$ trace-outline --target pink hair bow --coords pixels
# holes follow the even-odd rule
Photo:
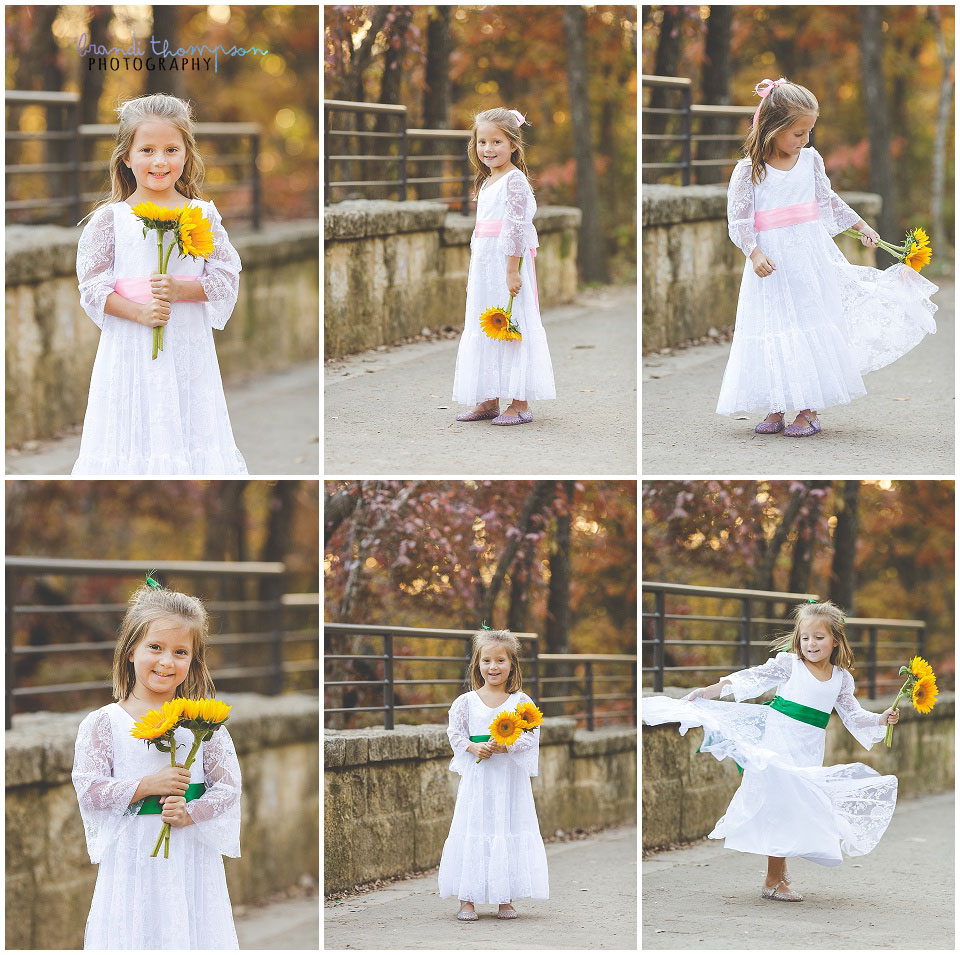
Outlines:
[[[525,116],[516,110],[511,109],[507,111],[517,120],[518,126],[522,126],[526,121]]]
[[[755,128],[762,102],[769,94],[771,90],[788,81],[782,77],[774,81],[768,78],[764,79],[754,87],[754,93],[761,97],[761,102],[758,106],[753,117],[752,124]]]

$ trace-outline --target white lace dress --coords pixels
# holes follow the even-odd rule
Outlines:
[[[241,777],[236,752],[226,727],[217,730],[208,742],[202,743],[191,770],[191,783],[205,782],[207,791],[186,805],[195,825],[171,829],[168,858],[149,858],[162,824],[160,815],[136,815],[143,802],[129,803],[141,778],[169,765],[169,756],[129,736],[135,720],[115,702],[86,715],[79,728],[73,772],[90,860],[100,866],[85,930],[84,949],[167,950],[238,949],[237,940],[221,855],[239,857]],[[184,761],[193,743],[193,733],[182,728],[176,732],[178,761]]]
[[[500,707],[488,707],[474,690],[458,697],[451,706],[447,733],[455,754],[449,768],[461,775],[451,827],[443,848],[438,877],[440,898],[451,897],[475,903],[504,903],[521,898],[549,899],[547,863],[529,778],[538,775],[539,728],[525,733],[505,752],[476,763],[476,757],[466,751],[470,736],[488,735],[490,723],[499,712],[514,709],[519,702],[533,702],[523,691],[513,693]]]
[[[174,276],[199,280],[208,302],[172,302],[170,320],[164,328],[163,351],[151,360],[152,328],[104,312],[104,305],[117,279],[145,277],[157,271],[156,233],[150,230],[144,239],[142,224],[125,201],[98,208],[84,229],[78,246],[77,269],[81,306],[102,331],[93,368],[79,456],[71,472],[76,475],[166,474],[207,476],[247,474],[246,464],[234,441],[211,329],[223,329],[236,303],[241,265],[213,203],[193,199],[190,204],[201,207],[212,228],[214,250],[208,259],[181,257],[175,249],[169,256],[167,272]]]
[[[512,170],[494,182],[485,182],[480,190],[477,203],[477,221],[500,220],[500,236],[472,236],[468,279],[465,324],[458,350],[452,400],[470,406],[498,396],[504,404],[511,400],[530,401],[556,398],[552,364],[539,308],[532,250],[540,246],[532,220],[537,207],[533,193],[522,171]],[[499,342],[487,338],[479,324],[480,313],[493,306],[506,307],[510,297],[506,284],[506,256],[521,256],[521,289],[512,306],[512,316],[521,330],[522,340],[518,342]]]
[[[842,864],[842,855],[863,856],[876,846],[891,820],[896,803],[897,777],[883,776],[862,763],[823,766],[825,730],[794,719],[769,706],[741,703],[777,686],[781,698],[825,712],[835,711],[848,731],[867,749],[885,737],[879,714],[863,710],[854,696],[854,681],[849,672],[834,667],[830,680],[819,681],[796,655],[783,651],[760,666],[731,674],[723,695],[733,694],[737,703],[702,700],[676,700],[659,696],[642,699],[642,720],[651,725],[679,721],[681,736],[692,726],[703,726],[704,740],[699,750],[720,759],[732,757],[743,769],[741,785],[708,838],[723,839],[726,849],[779,857],[798,857],[827,866]]]
[[[742,159],[733,170],[728,192],[728,224],[730,238],[748,257],[756,246],[776,265],[772,275],[758,278],[749,259],[745,262],[737,310],[735,332],[717,406],[719,415],[828,408],[867,394],[861,375],[892,363],[937,329],[933,316],[938,307],[929,298],[939,289],[907,265],[895,264],[884,270],[848,264],[832,238],[861,219],[832,189],[821,157],[812,147],[801,149],[796,165],[788,172],[766,165],[764,181],[753,187],[749,159]],[[754,213],[815,202],[818,218],[797,224],[756,231]],[[899,236],[884,236],[887,240],[901,245]]]

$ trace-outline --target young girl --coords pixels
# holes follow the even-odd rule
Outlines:
[[[467,154],[476,172],[477,221],[471,242],[465,324],[458,351],[452,400],[475,407],[457,416],[458,421],[491,420],[493,425],[517,425],[533,422],[528,401],[555,398],[553,370],[539,308],[534,261],[538,240],[532,220],[537,207],[528,179],[520,127],[526,119],[517,111],[496,107],[476,115]],[[505,307],[510,294],[514,296],[511,315],[521,332],[522,341],[495,341],[486,336],[479,323],[480,314],[494,306]],[[500,398],[510,402],[501,414]]]
[[[806,88],[783,80],[764,80],[755,89],[762,98],[744,146],[745,156],[733,170],[728,193],[729,236],[747,257],[741,284],[734,337],[718,401],[717,413],[756,412],[768,415],[755,429],[756,433],[806,437],[821,432],[817,411],[866,394],[861,375],[889,364],[937,329],[932,316],[938,307],[929,300],[938,289],[906,264],[896,264],[885,270],[849,265],[831,237],[852,226],[863,234],[861,244],[875,248],[879,235],[833,192],[820,154],[806,146],[818,115],[819,103]],[[784,431],[784,412],[798,410],[794,421]]]
[[[195,144],[189,104],[170,95],[155,94],[128,101],[120,108],[118,137],[109,164],[112,192],[110,201],[97,209],[84,229],[78,246],[77,269],[81,306],[102,331],[93,370],[79,456],[71,473],[86,475],[159,474],[204,475],[247,474],[246,465],[234,441],[211,330],[224,328],[236,302],[241,264],[213,203],[200,199],[204,168]],[[146,231],[131,209],[142,201],[175,210],[190,206],[201,210],[212,229],[213,250],[207,259],[170,254],[165,275],[158,274],[156,231]],[[153,361],[151,345],[154,327],[163,328],[163,348]],[[174,237],[164,233],[164,251]]]
[[[85,931],[84,949],[189,950],[238,948],[221,855],[239,857],[241,776],[235,749],[226,726],[219,728],[207,742],[203,742],[189,772],[181,766],[195,739],[187,729],[176,730],[178,764],[171,767],[169,755],[131,736],[131,729],[145,714],[177,696],[196,699],[213,697],[216,693],[204,659],[208,616],[199,600],[175,591],[142,587],[134,593],[120,630],[113,666],[114,701],[86,716],[79,727],[73,772],[90,858],[99,869]],[[163,822],[171,824],[169,858],[150,855]],[[159,796],[163,814],[141,814],[147,796]],[[187,803],[183,795],[191,783],[205,783],[205,792]]]
[[[522,690],[518,639],[507,631],[482,631],[475,634],[469,672],[472,691],[457,697],[449,710],[448,736],[454,753],[449,769],[462,775],[449,834],[444,844],[438,877],[440,898],[455,897],[461,902],[457,918],[462,921],[476,921],[475,903],[498,903],[498,919],[510,919],[518,917],[510,902],[518,897],[549,898],[547,865],[529,778],[538,775],[539,728],[524,733],[508,748],[489,741],[489,725],[500,712],[513,710],[520,702],[534,702]]]
[[[803,897],[789,887],[785,858],[799,857],[826,866],[841,865],[841,851],[849,856],[865,855],[875,847],[891,819],[896,801],[897,777],[882,775],[860,763],[823,767],[826,722],[833,709],[848,730],[867,750],[883,738],[887,725],[898,722],[898,711],[888,707],[881,715],[863,710],[854,696],[853,655],[845,636],[843,615],[831,601],[797,606],[793,631],[774,645],[778,655],[764,664],[734,673],[703,689],[694,690],[681,701],[659,696],[642,699],[642,720],[649,724],[679,722],[682,736],[690,726],[703,726],[704,739],[699,752],[710,752],[719,760],[730,756],[743,770],[741,786],[708,838],[725,839],[725,848],[767,856],[767,875],[760,894],[764,899],[801,902]],[[741,703],[777,686],[777,695],[770,705]],[[732,693],[737,703],[707,702]]]

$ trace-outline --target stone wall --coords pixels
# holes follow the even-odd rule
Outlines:
[[[642,833],[644,849],[706,837],[726,809],[741,779],[732,760],[717,761],[712,755],[696,753],[704,735],[700,728],[692,728],[681,738],[677,723],[642,727]],[[888,750],[881,742],[867,751],[846,731],[838,717],[832,716],[828,724],[824,765],[861,762],[882,773],[898,776],[898,799],[954,789],[954,693],[941,693],[932,712],[921,718],[902,700],[900,723],[896,727],[893,746]],[[860,700],[865,709],[881,712],[893,699],[886,701]],[[678,699],[689,691],[667,688],[664,694]],[[771,691],[763,699],[774,696]]]
[[[93,361],[101,332],[80,308],[75,267],[80,228],[49,226],[11,226],[6,229],[5,361],[6,373],[6,440],[8,447],[51,436],[83,421]],[[304,220],[266,225],[260,232],[233,230],[230,237],[242,260],[238,303],[225,329],[213,333],[224,381],[284,368],[319,356],[318,223]]]
[[[426,201],[348,200],[324,208],[324,357],[338,357],[400,340],[445,325],[462,327],[469,260],[469,243],[476,219],[447,212],[445,204]],[[571,301],[577,290],[577,245],[581,212],[573,207],[542,207],[534,217],[540,244],[535,261],[540,308]],[[504,287],[503,300],[489,303],[505,305],[508,296]]]
[[[460,776],[448,769],[452,755],[445,725],[399,726],[394,730],[325,730],[324,877],[326,892],[338,891],[363,882],[436,867],[449,829]],[[574,719],[546,718],[542,730],[538,776],[531,779],[541,833],[594,825],[633,824],[636,819],[636,728],[618,727],[588,731],[575,729]]]
[[[5,778],[6,949],[82,949],[83,932],[98,868],[90,863],[71,773],[77,729],[85,713],[37,713],[14,716],[12,729],[5,733]],[[223,859],[232,903],[252,905],[307,879],[318,885],[318,758],[319,702],[316,695],[265,696],[227,693],[220,697],[234,706],[228,725],[239,755],[243,785],[241,808],[241,859]]]
[[[644,184],[642,191],[642,343],[645,354],[707,334],[711,328],[732,331],[745,256],[728,238],[726,215],[726,185],[677,186]],[[842,198],[868,222],[875,221],[881,209],[881,196],[869,193],[842,193]],[[841,236],[836,241],[850,263],[875,266],[875,252],[851,237]]]

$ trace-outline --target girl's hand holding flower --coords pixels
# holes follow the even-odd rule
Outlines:
[[[152,328],[164,326],[169,321],[170,315],[170,306],[169,302],[159,300],[154,297],[151,301],[141,306],[138,315],[137,320],[139,323]]]
[[[174,276],[167,274],[155,273],[151,273],[150,278],[151,293],[154,299],[169,303],[177,300],[178,281]]]
[[[519,271],[508,271],[506,274],[506,283],[510,296],[516,296],[519,292],[522,286]]]
[[[193,824],[193,819],[186,810],[186,801],[184,796],[176,796],[172,795],[161,797],[160,801],[162,805],[161,820],[173,827],[184,827]]]
[[[876,248],[880,239],[880,234],[864,223],[858,230],[861,234],[860,239],[861,243],[866,247]]]
[[[162,796],[182,796],[186,791],[190,782],[190,773],[180,764],[172,766],[167,766],[148,777],[151,788],[151,794]]]
[[[892,725],[897,723],[899,719],[899,710],[891,707],[881,713],[882,721],[882,725]]]

